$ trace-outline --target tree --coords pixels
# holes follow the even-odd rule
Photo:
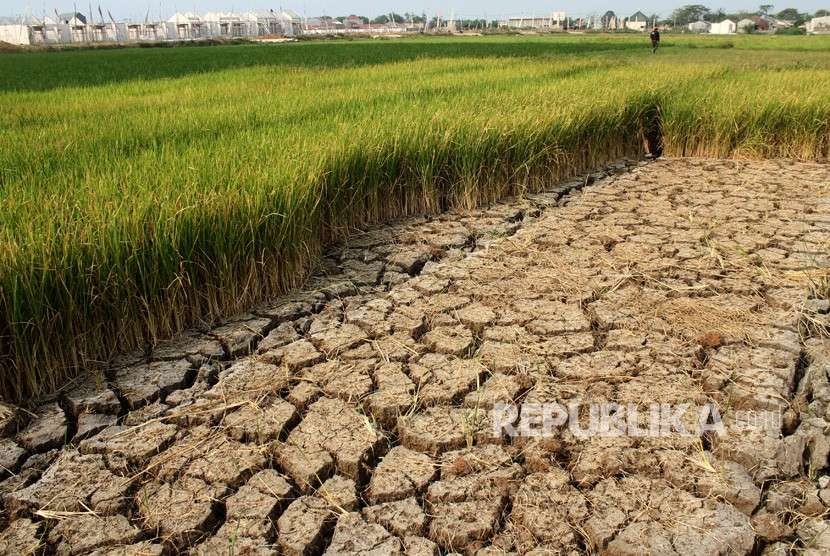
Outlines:
[[[375,18],[370,22],[373,24],[385,24],[389,22],[390,20],[388,16],[386,15],[382,15]]]
[[[813,17],[822,17],[830,15],[830,11],[823,9],[821,9],[816,11]]]
[[[800,18],[800,14],[797,9],[793,8],[788,8],[778,12],[775,16],[779,19],[787,21],[795,21]]]
[[[774,6],[769,4],[759,5],[759,14],[765,16],[769,14],[769,12]]]
[[[426,20],[425,14],[419,15],[413,13],[407,12],[403,14],[403,18],[408,22],[412,22],[414,24],[423,24]]]
[[[684,26],[690,23],[704,19],[711,11],[708,7],[701,5],[686,5],[679,8],[674,11],[672,17],[676,24],[680,26]]]
[[[776,17],[781,20],[791,22],[796,26],[800,25],[809,19],[809,15],[805,13],[800,13],[797,9],[793,8],[787,8],[777,13]]]
[[[712,23],[720,22],[727,18],[726,12],[722,9],[718,9],[715,11],[710,13],[705,17],[705,21]]]

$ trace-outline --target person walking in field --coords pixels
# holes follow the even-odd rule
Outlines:
[[[652,50],[653,53],[656,53],[660,43],[660,33],[656,25],[650,35]]]

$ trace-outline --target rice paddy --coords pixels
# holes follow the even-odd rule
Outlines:
[[[80,370],[97,369],[117,353],[144,346],[194,324],[209,322],[299,284],[324,245],[361,225],[398,216],[472,206],[531,189],[623,156],[642,156],[646,137],[661,136],[663,151],[669,155],[827,160],[830,138],[830,37],[666,37],[659,53],[653,56],[643,37],[564,36],[433,39],[309,43],[3,54],[0,60],[0,397],[18,402],[55,390]]]

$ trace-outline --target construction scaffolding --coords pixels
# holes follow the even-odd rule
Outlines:
[[[197,40],[269,37],[293,37],[303,33],[304,25],[302,18],[290,11],[266,11],[237,13],[211,12],[201,16],[191,13],[177,13],[164,21],[150,21],[148,17],[144,22],[118,22],[107,12],[109,19],[105,19],[99,8],[100,18],[76,13],[47,16],[39,19],[32,16],[16,18],[0,18],[0,41],[15,45],[50,45],[123,42],[193,41]]]

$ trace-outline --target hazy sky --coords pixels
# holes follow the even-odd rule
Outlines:
[[[686,3],[702,3],[714,9],[722,8],[728,11],[755,10],[758,5],[750,0],[678,0],[675,4],[656,0],[560,0],[556,1],[512,0],[348,0],[338,2],[322,0],[192,0],[93,0],[90,5],[96,13],[99,3],[106,14],[108,8],[116,19],[128,18],[143,19],[149,7],[151,17],[158,19],[159,15],[168,16],[177,11],[242,11],[250,9],[278,9],[282,7],[310,16],[324,14],[335,16],[353,13],[373,16],[391,11],[450,15],[454,10],[455,16],[496,18],[507,15],[539,15],[557,11],[565,11],[574,17],[612,9],[620,15],[629,15],[638,10],[648,14],[655,13],[667,16],[673,8]],[[45,14],[73,11],[73,2],[65,0],[0,0],[0,15],[12,15],[31,14],[39,17]],[[774,12],[787,7],[795,7],[802,11],[811,12],[821,8],[830,8],[830,0],[790,0],[783,5],[775,5]],[[89,12],[90,0],[75,0],[76,9],[83,13]]]

